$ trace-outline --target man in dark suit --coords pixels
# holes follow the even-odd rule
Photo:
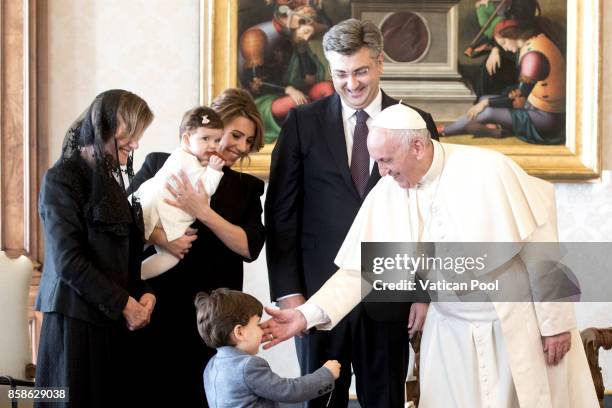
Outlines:
[[[272,299],[283,309],[296,307],[304,303],[337,270],[334,259],[358,211],[363,199],[380,178],[377,166],[367,153],[367,125],[381,109],[398,102],[386,95],[379,87],[379,79],[383,69],[382,35],[374,23],[348,19],[331,28],[323,39],[323,46],[330,68],[336,94],[308,105],[297,107],[289,112],[272,154],[270,177],[265,206],[265,220],[267,231],[267,258]],[[351,380],[351,364],[355,372],[358,398],[363,407],[404,407],[404,384],[407,372],[409,351],[408,324],[412,333],[422,325],[427,309],[425,304],[380,304],[366,302],[359,305],[330,332],[320,331],[296,340],[302,374],[311,373],[328,359],[338,359],[343,368],[329,406],[346,407],[348,403],[348,390]],[[436,127],[429,113],[418,111],[426,122],[430,133],[437,139]],[[309,407],[326,407],[327,397],[311,401]]]

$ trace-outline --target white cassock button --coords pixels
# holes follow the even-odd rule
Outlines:
[[[483,377],[483,382],[487,383],[486,382],[489,380],[485,377]]]
[[[475,324],[475,327],[478,328],[481,326],[479,324]]]

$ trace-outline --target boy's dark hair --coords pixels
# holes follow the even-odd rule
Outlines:
[[[213,109],[203,106],[200,106],[193,108],[184,113],[179,130],[179,137],[180,139],[185,132],[194,133],[199,127],[203,127],[213,129],[223,129],[223,123],[219,115]]]
[[[238,291],[225,288],[221,288],[213,291],[209,294],[205,292],[200,292],[196,295],[194,303],[197,311],[197,326],[200,334],[206,345],[212,348],[216,348],[229,345],[233,345],[231,339],[231,334],[236,325],[246,326],[254,315],[262,316],[263,306],[256,298],[248,294]]]

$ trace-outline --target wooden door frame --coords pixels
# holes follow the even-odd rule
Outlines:
[[[48,166],[48,136],[42,125],[46,124],[45,102],[46,98],[46,84],[40,84],[39,72],[46,72],[46,55],[43,47],[46,43],[46,17],[46,2],[38,0],[1,0],[0,5],[0,248],[11,256],[25,255],[33,261],[35,268],[30,289],[30,326],[32,337],[33,359],[36,354],[41,318],[33,309],[34,300],[38,290],[44,251],[42,228],[37,209],[39,188],[42,177]]]

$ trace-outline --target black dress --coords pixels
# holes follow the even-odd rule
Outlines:
[[[39,211],[44,225],[45,241],[45,259],[36,308],[44,313],[37,364],[36,385],[40,387],[69,387],[70,404],[51,404],[51,406],[90,407],[116,406],[120,402],[127,402],[125,395],[135,368],[127,352],[133,335],[127,328],[122,313],[129,295],[137,299],[150,289],[140,278],[140,259],[143,242],[142,231],[138,226],[122,188],[111,178],[107,185],[106,200],[97,202],[91,201],[92,173],[83,159],[76,155],[69,159],[59,161],[44,176],[40,196]],[[111,202],[115,211],[110,217],[98,217],[105,212],[103,207]],[[39,407],[49,404],[39,403]]]
[[[246,259],[233,252],[209,229],[197,220],[192,227],[198,230],[198,236],[188,254],[172,269],[157,277],[147,281],[155,290],[157,302],[150,325],[141,331],[141,346],[146,355],[144,375],[148,384],[147,401],[156,406],[171,406],[179,401],[181,407],[207,407],[203,385],[203,369],[215,351],[206,347],[197,331],[194,298],[199,291],[208,291],[223,287],[242,291],[243,277],[243,262],[250,262],[257,258],[264,244],[265,232],[261,219],[262,210],[260,198],[264,189],[264,182],[250,175],[241,173],[226,167],[220,183],[215,193],[211,198],[211,208],[226,220],[242,228],[247,236],[251,259]],[[161,167],[168,157],[167,153],[153,153],[148,155],[141,169],[135,176],[129,190],[134,191],[146,180],[152,177]]]

